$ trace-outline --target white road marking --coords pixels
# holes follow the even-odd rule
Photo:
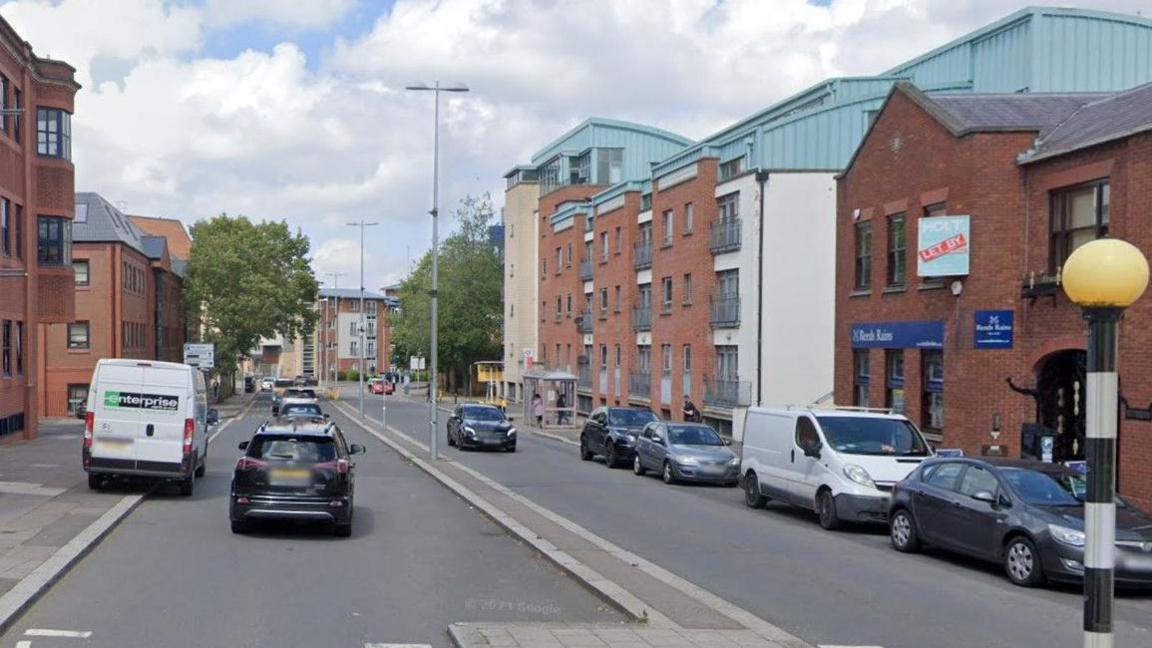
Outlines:
[[[20,482],[0,481],[0,493],[19,495],[32,495],[50,497],[54,497],[65,492],[66,489],[46,487],[38,483]]]
[[[821,644],[816,647],[819,648],[885,648],[881,646],[869,645],[841,645]]]
[[[24,636],[52,637],[67,638],[89,638],[93,635],[91,631],[77,631],[46,629],[39,629],[33,628],[25,631]]]
[[[365,648],[431,648],[431,644],[411,644],[389,643],[364,643]]]
[[[252,399],[246,407],[237,415],[218,426],[217,430],[207,440],[210,445],[233,421],[245,417],[256,401],[255,399]]]
[[[15,648],[31,648],[31,642],[26,640],[16,642]]]
[[[35,464],[31,464],[31,467],[38,468],[58,468],[61,466],[58,464],[46,464],[39,463]]]

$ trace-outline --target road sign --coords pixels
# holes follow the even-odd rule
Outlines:
[[[193,366],[197,367],[202,370],[214,369],[214,344],[208,343],[186,343],[184,346],[184,363]]]

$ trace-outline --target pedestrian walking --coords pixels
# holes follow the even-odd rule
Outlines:
[[[535,416],[538,428],[543,426],[544,406],[543,400],[539,394],[535,392],[531,402],[533,415]]]
[[[702,417],[700,412],[695,405],[690,399],[689,395],[685,394],[684,398],[682,411],[684,422],[700,422]]]
[[[563,425],[567,423],[567,414],[566,410],[567,406],[565,395],[562,393],[557,397],[556,406],[558,409],[558,424]]]

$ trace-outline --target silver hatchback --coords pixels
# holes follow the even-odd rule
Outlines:
[[[661,421],[650,423],[644,428],[637,441],[633,470],[636,475],[643,475],[649,470],[658,471],[665,483],[671,484],[680,481],[702,482],[735,485],[739,477],[739,457],[728,447],[729,441],[718,434],[709,426],[698,423],[678,423]]]

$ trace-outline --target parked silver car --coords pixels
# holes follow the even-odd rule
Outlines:
[[[728,446],[730,442],[719,435],[709,426],[698,423],[680,423],[659,421],[650,423],[644,428],[638,439],[633,465],[634,474],[643,476],[648,470],[659,471],[665,483],[671,484],[680,481],[709,482],[735,486],[739,477],[739,458]]]

